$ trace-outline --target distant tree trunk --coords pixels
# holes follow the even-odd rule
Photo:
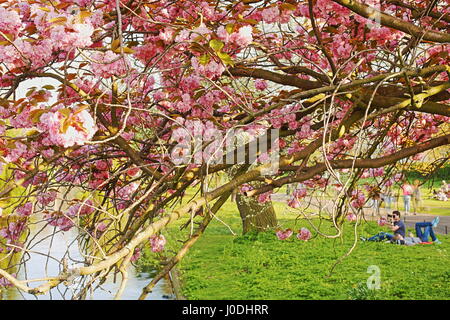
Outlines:
[[[239,210],[243,225],[243,234],[244,234],[250,231],[255,231],[259,232],[268,230],[277,226],[277,221],[274,208],[272,202],[270,201],[263,203],[259,203],[255,198],[251,197],[247,197],[242,195],[238,192],[236,195],[236,201],[238,209]]]

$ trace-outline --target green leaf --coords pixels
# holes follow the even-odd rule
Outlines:
[[[339,138],[341,138],[345,133],[346,128],[345,127],[343,124],[342,127],[340,129],[339,134]]]
[[[125,54],[131,54],[136,52],[132,49],[128,47],[119,47],[112,51],[114,52],[117,53],[119,53],[119,54],[123,52]]]
[[[286,10],[290,11],[294,11],[298,8],[294,5],[289,3],[282,3],[280,6],[280,8]]]
[[[227,53],[221,52],[217,52],[218,57],[220,58],[225,65],[229,65],[234,66],[234,63],[232,59]]]
[[[227,24],[226,27],[226,31],[229,33],[227,34],[232,34],[234,30],[234,24]]]
[[[212,39],[211,41],[210,39],[209,46],[216,52],[220,52],[223,47],[224,47],[224,43],[221,41],[216,39]]]
[[[68,118],[71,113],[71,109],[65,108],[61,108],[63,109],[59,109],[58,112],[59,112],[63,115],[66,117],[64,118]]]
[[[67,22],[67,18],[62,16],[63,17],[57,17],[53,18],[48,21],[50,23],[61,23],[63,24]]]
[[[200,64],[205,65],[209,63],[210,59],[209,55],[205,54],[201,56],[200,56],[198,60]]]
[[[43,109],[35,109],[30,112],[30,120],[34,123],[38,123],[41,116],[43,114],[47,111]]]

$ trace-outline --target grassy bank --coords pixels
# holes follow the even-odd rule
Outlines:
[[[313,231],[314,238],[307,242],[299,240],[294,236],[284,241],[278,240],[273,232],[240,236],[240,221],[235,204],[228,201],[218,215],[222,221],[213,221],[205,233],[179,265],[183,286],[183,294],[189,299],[450,299],[450,252],[450,237],[439,236],[442,245],[419,245],[410,247],[381,243],[358,243],[354,251],[331,271],[334,264],[352,247],[354,239],[354,224],[345,223],[343,238],[329,239],[319,236]],[[281,227],[297,230],[304,226],[314,230],[306,221],[287,211],[283,204],[275,203]],[[369,266],[376,266],[380,269],[381,290],[367,290],[366,282],[371,275],[368,271]],[[374,234],[383,229],[372,223],[365,223],[358,228],[358,236]],[[168,252],[181,244],[175,241],[179,231],[176,225],[164,232],[170,243]],[[313,222],[318,226],[320,231],[328,235],[333,235],[336,231],[327,220],[320,223],[317,219]],[[142,264],[152,265],[152,255],[147,253]]]

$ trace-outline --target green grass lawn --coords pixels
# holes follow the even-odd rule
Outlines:
[[[218,215],[222,222],[215,220],[179,265],[183,287],[183,294],[189,299],[366,299],[450,299],[450,236],[439,236],[442,245],[420,245],[408,247],[385,243],[359,242],[351,254],[340,262],[330,274],[331,268],[352,246],[354,239],[354,225],[346,222],[342,238],[330,239],[319,236],[306,221],[287,211],[283,204],[275,203],[280,226],[297,230],[304,226],[310,229],[314,236],[308,243],[297,239],[294,234],[290,239],[283,241],[278,240],[273,232],[241,236],[241,223],[235,204],[228,201]],[[166,254],[170,257],[170,250],[180,246],[178,225],[187,221],[185,219],[163,232],[170,244]],[[377,266],[380,271],[381,288],[377,290],[368,290],[366,284],[367,280],[371,275],[368,271],[369,266]],[[359,235],[372,235],[383,229],[372,223],[364,223],[357,228]],[[320,231],[329,235],[336,234],[329,222],[324,220],[320,223],[317,219],[313,222],[318,226]],[[141,263],[142,268],[154,266],[153,255],[146,252]]]

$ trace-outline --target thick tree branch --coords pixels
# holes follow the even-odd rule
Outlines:
[[[388,27],[404,32],[417,38],[429,41],[441,43],[450,43],[450,34],[434,31],[427,31],[420,27],[396,17],[394,17],[379,11],[369,6],[354,0],[333,0],[333,1],[346,7],[356,13],[366,18],[371,19],[377,18],[382,25]]]

